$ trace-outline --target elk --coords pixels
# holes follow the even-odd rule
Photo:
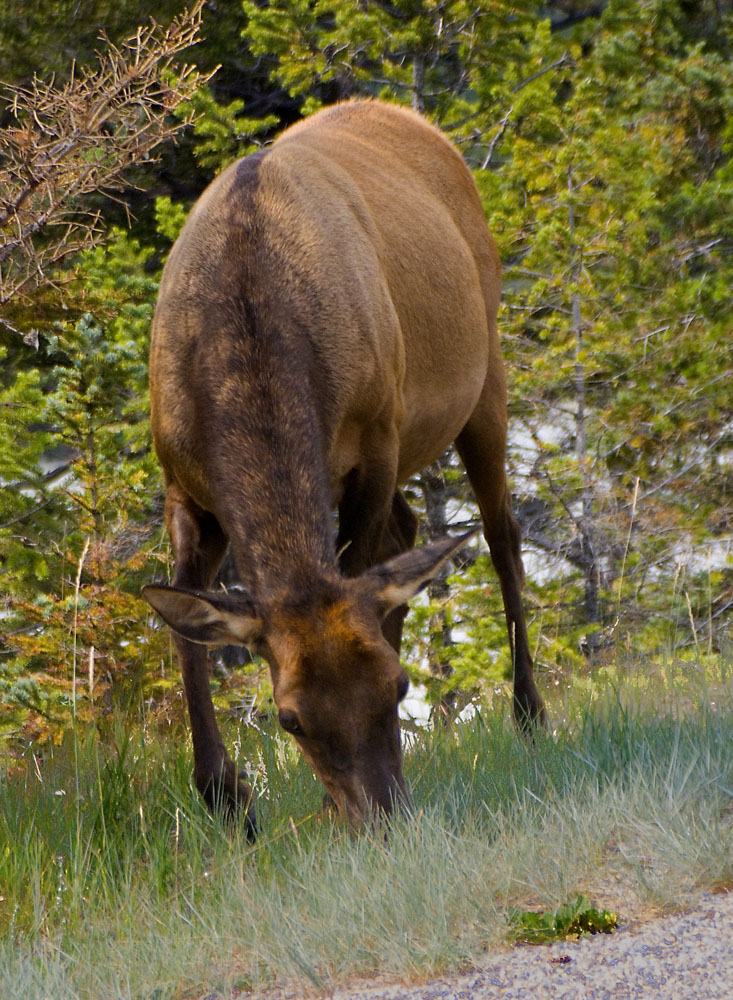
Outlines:
[[[409,685],[398,656],[406,605],[464,541],[459,537],[415,548],[416,522],[399,486],[455,443],[473,489],[501,588],[513,658],[515,717],[525,728],[544,719],[544,705],[535,684],[521,596],[523,568],[506,479],[506,389],[496,324],[500,292],[500,263],[471,174],[456,150],[437,128],[413,111],[378,101],[354,101],[332,106],[289,128],[268,148],[237,161],[214,180],[195,205],[165,265],[153,324],[150,363],[151,417],[154,442],[166,482],[165,518],[176,562],[172,586],[148,585],[143,595],[174,631],[191,725],[195,784],[211,809],[243,810],[250,834],[254,829],[253,794],[227,753],[213,712],[205,646],[240,643],[268,660],[280,726],[292,735],[345,821],[358,827],[372,810],[388,812],[408,796],[402,769],[398,706]],[[243,584],[242,592],[209,589],[229,543]]]

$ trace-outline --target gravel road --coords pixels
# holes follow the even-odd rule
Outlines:
[[[418,987],[396,986],[374,986],[337,991],[329,996],[334,1000],[733,1000],[733,893],[703,895],[701,906],[687,913],[649,920],[608,935],[601,935],[544,946],[523,945],[492,953],[469,974],[438,979]]]
[[[716,894],[704,893],[699,906],[685,913],[640,920],[611,934],[603,934],[541,946],[521,945],[493,950],[469,973],[442,977],[417,986],[413,985],[359,982],[327,993],[281,987],[257,993],[241,992],[233,995],[239,1000],[733,1000],[733,892]],[[208,995],[201,1000],[222,1000],[217,993]]]

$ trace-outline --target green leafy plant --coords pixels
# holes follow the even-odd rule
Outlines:
[[[579,893],[576,899],[551,911],[538,912],[529,910],[523,911],[516,909],[510,910],[509,917],[516,940],[536,944],[546,943],[562,938],[600,933],[611,933],[616,929],[618,922],[617,914],[607,910],[599,910],[590,905],[588,898]]]

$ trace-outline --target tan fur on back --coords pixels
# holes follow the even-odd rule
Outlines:
[[[390,437],[398,439],[397,482],[401,482],[437,457],[453,441],[476,405],[490,365],[501,368],[494,322],[499,300],[500,267],[472,178],[460,155],[438,130],[409,110],[375,101],[337,104],[285,131],[260,162],[254,205],[267,230],[267,240],[288,263],[269,292],[285,301],[297,303],[300,318],[308,324],[329,389],[323,402],[333,500],[339,499],[341,478]],[[154,333],[151,368],[160,393],[152,414],[156,444],[165,467],[169,449],[179,458],[187,448],[191,477],[185,488],[207,507],[205,476],[195,476],[195,447],[173,438],[200,421],[186,392],[190,370],[184,360],[197,350],[185,340],[205,336],[217,299],[226,300],[229,260],[217,265],[222,227],[233,214],[237,169],[236,163],[214,182],[195,207],[166,270]],[[199,300],[191,276],[218,285]],[[497,413],[504,411],[502,376],[498,376]],[[162,371],[175,357],[180,367]],[[263,289],[247,289],[256,299]]]
[[[338,335],[350,337],[344,352],[344,375],[355,398],[361,395],[369,412],[374,413],[382,392],[388,391],[384,404],[401,424],[400,482],[426,465],[449,445],[472,411],[484,383],[489,353],[488,308],[493,326],[499,298],[499,260],[488,232],[472,178],[460,155],[439,131],[408,109],[369,102],[341,104],[288,130],[276,143],[262,173],[263,196],[271,176],[297,178],[299,198],[311,204],[321,238],[314,234],[339,287],[358,288]],[[352,216],[353,245],[329,246],[330,213]],[[371,359],[376,385],[370,387],[364,376]]]

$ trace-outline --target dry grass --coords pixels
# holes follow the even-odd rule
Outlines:
[[[700,892],[732,882],[733,707],[720,662],[705,669],[682,665],[656,676],[627,670],[600,689],[589,680],[554,701],[555,730],[528,744],[516,735],[504,711],[483,714],[449,733],[426,733],[411,749],[406,766],[417,804],[417,815],[397,823],[386,841],[380,832],[354,839],[319,817],[320,787],[276,731],[240,734],[260,795],[261,837],[255,846],[208,818],[190,786],[188,748],[161,741],[144,727],[87,735],[52,751],[3,784],[0,793],[0,915],[5,935],[0,950],[0,994],[29,1000],[108,997],[152,1000],[257,989],[280,982],[327,989],[356,975],[420,979],[473,961],[485,948],[506,939],[510,907],[552,909],[583,892],[599,907],[618,910],[623,922],[638,913],[692,902]]]

